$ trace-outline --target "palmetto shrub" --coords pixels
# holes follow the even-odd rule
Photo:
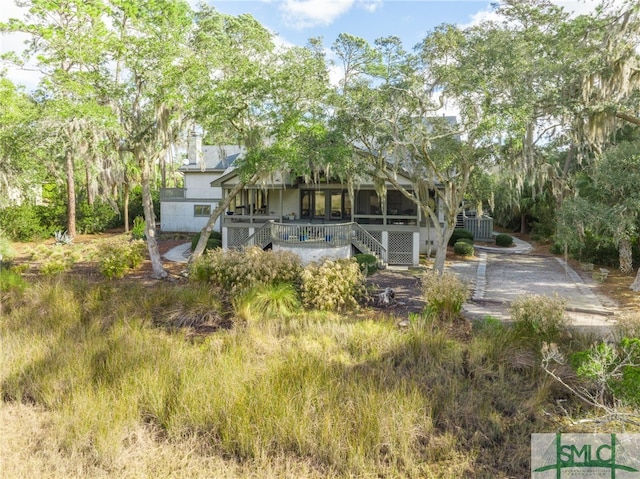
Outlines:
[[[246,249],[225,251],[218,249],[208,251],[195,261],[191,269],[191,277],[197,280],[210,282],[233,295],[241,293],[257,286],[280,283],[299,284],[302,267],[300,258],[295,253],[285,252],[264,251],[257,247],[244,248]]]
[[[365,276],[356,260],[352,259],[325,260],[307,265],[302,273],[302,299],[305,306],[312,309],[327,311],[343,311],[357,308],[359,300],[366,294],[365,281]]]
[[[454,274],[446,272],[440,276],[435,270],[428,270],[423,277],[423,294],[427,310],[441,319],[445,321],[451,321],[455,319],[459,316],[463,305],[469,295],[469,291],[467,285]]]

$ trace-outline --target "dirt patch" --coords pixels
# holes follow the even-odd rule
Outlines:
[[[421,313],[424,307],[424,301],[422,297],[422,292],[421,281],[418,270],[400,271],[389,269],[377,271],[374,275],[367,278],[367,282],[373,292],[371,304],[374,309],[387,312],[396,316],[406,317],[411,313]],[[387,287],[393,289],[393,297],[389,304],[385,304],[380,300],[379,295],[384,292]]]

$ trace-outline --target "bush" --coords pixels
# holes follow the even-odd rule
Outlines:
[[[474,249],[473,245],[461,240],[461,241],[456,242],[454,246],[454,251],[457,255],[464,256],[473,256],[474,254]]]
[[[352,259],[325,260],[321,262],[309,264],[302,272],[302,300],[306,307],[324,311],[342,311],[356,309],[359,301],[365,294],[365,277],[356,260]]]
[[[214,249],[221,248],[222,244],[222,236],[220,232],[216,231],[212,231],[207,242],[205,249],[205,251]],[[191,250],[194,251],[198,243],[201,236],[201,232],[199,232],[192,238],[191,245]]]
[[[8,266],[11,262],[11,261],[15,256],[15,251],[12,246],[10,241],[2,236],[0,236],[0,266]]]
[[[355,254],[354,257],[363,272],[366,276],[375,273],[378,269],[378,260],[375,255],[369,254]]]
[[[130,232],[132,238],[136,240],[142,240],[146,238],[145,230],[146,224],[144,218],[140,216],[136,216],[133,222],[133,226]]]
[[[49,236],[49,231],[43,226],[37,213],[37,207],[25,204],[25,205],[5,207],[0,214],[0,228],[9,239],[16,241],[31,241]]]
[[[97,255],[100,271],[107,279],[121,278],[131,269],[138,267],[144,260],[146,252],[146,244],[141,240],[130,240],[125,236],[112,240],[105,241],[101,246]]]
[[[511,318],[515,323],[515,330],[518,336],[526,340],[532,340],[535,344],[539,346],[544,342],[550,343],[557,342],[568,325],[568,319],[565,314],[565,300],[556,295],[551,297],[542,295],[526,295],[520,297],[513,302],[510,309]]]
[[[78,202],[77,213],[76,228],[79,234],[92,234],[104,232],[107,229],[118,226],[121,222],[119,212],[106,202],[97,198],[92,205],[88,205],[85,201]]]
[[[232,295],[240,294],[254,287],[279,283],[286,283],[299,284],[302,267],[299,256],[290,252],[282,252],[264,251],[257,247],[244,248],[246,249],[224,251],[217,249],[208,251],[194,262],[191,268],[191,277],[196,280],[210,282],[214,285],[220,287]]]
[[[446,321],[452,321],[459,317],[463,305],[469,295],[469,291],[467,285],[454,274],[450,273],[446,273],[439,275],[436,271],[428,270],[423,278],[423,293],[427,311],[435,315],[440,319]]]
[[[509,247],[513,245],[513,239],[510,235],[502,233],[496,236],[495,241],[496,245],[504,247]]]
[[[554,243],[550,248],[550,252],[557,255],[559,254],[563,254],[564,252],[564,247],[562,244],[558,243]]]
[[[473,241],[474,239],[474,234],[470,231],[466,229],[462,228],[456,228],[453,232],[449,240],[449,246],[455,245],[460,239],[465,238],[469,239]]]

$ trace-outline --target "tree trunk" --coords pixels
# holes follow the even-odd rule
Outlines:
[[[124,184],[123,213],[124,221],[124,231],[128,233],[130,229],[129,224],[129,210],[130,190],[129,185],[126,181]]]
[[[520,233],[523,234],[527,234],[529,229],[528,226],[527,215],[525,214],[521,214],[520,217]]]
[[[632,257],[632,246],[631,241],[627,238],[620,240],[619,245],[619,261],[620,265],[619,268],[621,272],[626,274],[633,272]]]
[[[69,236],[74,237],[76,236],[76,207],[74,169],[74,163],[72,153],[70,148],[68,148],[65,155],[65,164],[67,188],[67,232]]]
[[[88,206],[93,206],[94,202],[94,198],[92,189],[90,167],[88,163],[85,166],[86,185],[87,197],[87,202]]]
[[[629,288],[634,291],[636,292],[640,291],[640,268],[639,268],[634,281],[630,286]]]
[[[255,184],[259,177],[256,175],[247,182],[242,182],[238,183],[222,202],[217,206],[210,216],[205,227],[201,230],[201,234],[198,242],[194,250],[191,254],[189,260],[189,265],[190,265],[203,254],[204,251],[214,225],[217,219],[225,209],[227,209],[233,199],[244,187]]]
[[[151,167],[149,159],[145,157],[139,151],[137,157],[142,168],[142,200],[145,219],[145,231],[148,250],[150,259],[152,266],[152,278],[157,279],[165,279],[168,275],[167,271],[164,269],[158,247],[156,236],[156,232],[155,217],[151,192]]]

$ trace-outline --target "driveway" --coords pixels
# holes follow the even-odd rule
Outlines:
[[[465,315],[470,318],[480,318],[491,316],[505,320],[510,320],[509,305],[520,296],[529,294],[551,296],[555,294],[566,300],[568,316],[574,326],[583,326],[608,331],[615,322],[612,318],[618,308],[613,302],[596,291],[595,284],[590,278],[584,279],[560,258],[527,254],[526,242],[515,249],[477,248],[477,261],[455,261],[447,267],[472,285],[473,293],[472,297],[464,306]]]

